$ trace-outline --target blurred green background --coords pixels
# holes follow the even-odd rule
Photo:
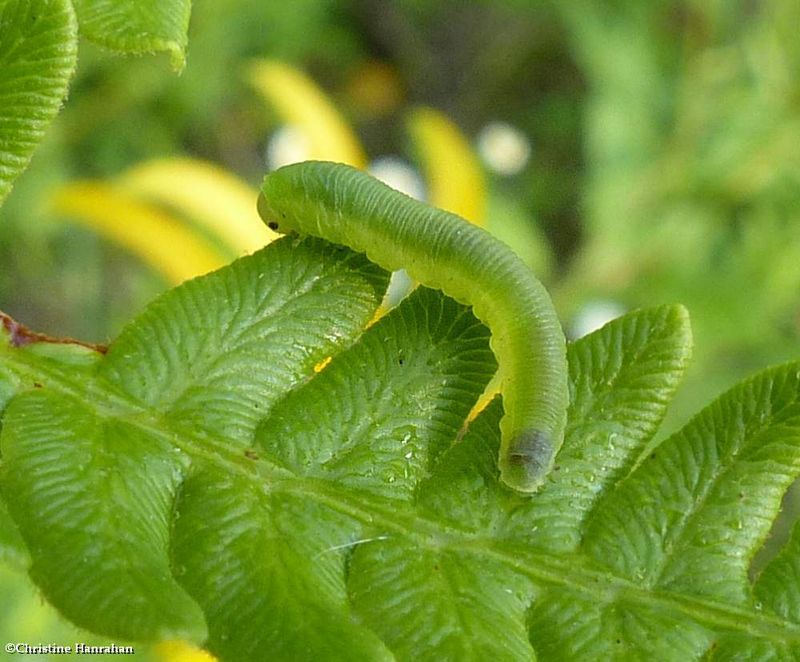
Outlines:
[[[694,361],[664,428],[671,431],[727,386],[764,366],[800,356],[800,107],[800,4],[794,0],[565,0],[561,1],[295,0],[290,3],[259,0],[198,0],[192,11],[187,69],[175,77],[165,56],[125,59],[82,42],[78,73],[64,109],[0,212],[0,308],[38,331],[104,343],[167,284],[159,274],[124,249],[53,214],[46,202],[55,187],[77,178],[111,179],[135,164],[157,157],[190,156],[210,161],[257,186],[281,121],[246,82],[242,70],[251,58],[269,57],[294,65],[320,84],[352,127],[371,162],[398,158],[409,168],[420,167],[405,127],[409,111],[421,105],[439,109],[461,129],[481,160],[489,223],[522,253],[531,252],[569,333],[575,337],[628,309],[668,302],[682,302],[690,311],[695,338]]]

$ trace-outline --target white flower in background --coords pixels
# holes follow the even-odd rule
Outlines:
[[[486,125],[480,132],[477,139],[477,148],[481,157],[489,168],[499,174],[507,176],[517,174],[525,167],[529,160],[531,152],[531,145],[529,139],[520,131],[506,122],[494,121]]]
[[[391,187],[408,195],[418,200],[426,200],[425,186],[420,176],[414,168],[406,162],[395,156],[386,156],[375,159],[368,167],[368,173]]]
[[[269,170],[274,170],[283,166],[308,160],[310,153],[310,146],[307,136],[300,128],[289,125],[283,125],[274,132],[269,139],[266,148],[266,162]]]

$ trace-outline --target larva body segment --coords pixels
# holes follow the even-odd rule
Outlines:
[[[541,485],[563,440],[568,400],[565,338],[551,301],[543,285],[505,244],[459,217],[411,199],[352,167],[326,162],[306,162],[281,168],[264,177],[258,212],[273,230],[316,236],[367,254],[368,258],[387,270],[405,269],[416,280],[472,307],[475,315],[491,329],[491,345],[499,366],[504,407],[499,464],[502,481],[515,490],[532,493]]]

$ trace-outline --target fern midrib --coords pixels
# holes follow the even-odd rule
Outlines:
[[[215,464],[261,486],[268,484],[273,492],[306,497],[357,520],[373,529],[394,533],[432,552],[450,551],[487,557],[506,565],[537,583],[564,587],[589,596],[595,601],[607,595],[609,603],[616,596],[624,595],[626,601],[641,604],[657,610],[677,611],[716,630],[730,630],[781,642],[800,644],[800,626],[767,614],[722,604],[692,596],[642,588],[622,578],[584,564],[580,555],[556,556],[542,551],[499,544],[472,531],[426,517],[396,502],[361,491],[354,491],[318,478],[299,477],[262,459],[249,459],[240,448],[231,448],[222,441],[189,436],[187,429],[178,429],[161,414],[147,410],[140,403],[109,390],[110,385],[84,372],[82,381],[73,379],[65,371],[76,367],[24,352],[3,352],[10,360],[6,362],[24,383],[46,382],[45,387],[63,391],[79,400],[100,418],[111,416],[121,418],[144,432],[175,445],[191,457]]]
[[[470,552],[491,558],[512,568],[535,582],[567,587],[571,590],[586,594],[596,601],[604,595],[610,598],[623,593],[627,601],[640,603],[657,609],[683,612],[695,620],[716,629],[742,631],[749,635],[770,638],[778,637],[786,642],[800,642],[800,626],[770,615],[730,606],[692,596],[645,589],[610,573],[583,564],[581,556],[571,555],[554,556],[543,551],[511,546],[499,546],[498,542],[466,529],[458,529],[410,511],[403,513],[396,503],[388,504],[365,492],[350,492],[321,480],[293,478],[285,491],[311,498],[367,524],[372,528],[395,532],[432,551]]]
[[[553,555],[541,550],[505,545],[466,528],[460,528],[428,517],[403,506],[407,504],[344,487],[319,478],[300,477],[263,459],[251,460],[241,450],[210,439],[189,437],[185,429],[176,438],[174,429],[158,416],[125,419],[148,434],[157,436],[176,445],[190,456],[216,464],[261,487],[269,484],[272,492],[308,498],[348,516],[381,533],[392,532],[434,553],[448,551],[486,557],[508,566],[537,583],[565,587],[598,600],[605,596],[608,602],[622,594],[629,603],[638,603],[656,610],[679,612],[715,630],[731,630],[782,642],[800,644],[800,626],[771,615],[723,604],[698,597],[644,588],[603,570],[589,566],[577,555]]]

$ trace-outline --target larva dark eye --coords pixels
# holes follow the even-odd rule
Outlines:
[[[262,191],[258,197],[257,206],[257,210],[260,216],[264,221],[269,229],[273,231],[279,231],[279,223],[274,219],[276,215],[274,211],[264,195]]]

